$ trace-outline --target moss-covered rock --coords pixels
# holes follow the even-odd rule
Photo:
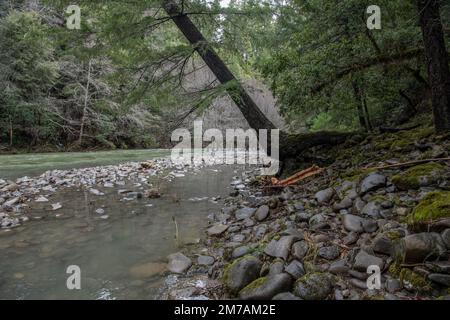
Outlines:
[[[446,167],[438,163],[430,162],[431,163],[422,164],[411,168],[393,177],[392,181],[395,185],[395,186],[401,190],[418,189],[421,187],[436,184],[440,181],[442,174],[446,171]]]
[[[431,192],[426,195],[413,210],[411,214],[408,217],[408,225],[411,227],[417,226],[437,219],[450,217],[450,192],[446,191],[434,191],[436,192]]]
[[[429,281],[423,276],[419,274],[408,268],[404,268],[399,264],[392,264],[389,269],[389,273],[396,278],[402,281],[403,285],[407,287],[409,286],[422,293],[427,293],[432,289]]]
[[[279,293],[286,292],[290,291],[292,283],[292,279],[289,275],[285,273],[281,273],[270,276],[264,277],[259,278],[249,284],[239,292],[239,298],[246,300],[269,300]]]
[[[323,273],[309,273],[297,280],[294,286],[294,291],[296,295],[305,300],[325,300],[332,291],[333,287],[333,279],[330,275]]]
[[[248,255],[238,259],[229,265],[225,266],[222,280],[228,288],[232,293],[236,293],[243,288],[253,281],[258,278],[262,265],[262,263],[256,257]]]

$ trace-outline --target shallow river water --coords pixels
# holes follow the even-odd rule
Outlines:
[[[29,209],[30,221],[10,231],[0,231],[0,299],[152,299],[156,297],[164,279],[166,256],[198,242],[203,234],[208,222],[207,215],[220,209],[219,204],[211,200],[212,197],[225,196],[231,192],[230,182],[233,176],[239,175],[240,169],[234,166],[218,166],[205,168],[170,181],[159,181],[159,187],[164,196],[159,199],[145,199],[124,200],[124,196],[118,194],[118,188],[98,188],[106,194],[102,196],[94,195],[85,190],[72,188],[58,191],[52,197],[52,202],[60,202],[63,207],[57,211],[49,211],[49,203],[33,203]],[[66,281],[70,275],[65,272],[69,265],[79,266],[81,270],[81,290],[67,290]],[[131,180],[128,185],[119,187],[137,191],[141,191]],[[176,240],[174,218],[178,226],[179,232]]]

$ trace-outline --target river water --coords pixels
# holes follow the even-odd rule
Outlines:
[[[119,194],[117,188],[98,188],[106,194],[102,196],[94,195],[85,190],[75,188],[59,190],[52,197],[52,202],[60,202],[63,208],[56,213],[48,210],[48,204],[33,203],[29,211],[30,221],[10,231],[0,231],[0,299],[152,299],[156,297],[164,280],[166,256],[199,242],[208,223],[207,215],[220,209],[220,205],[210,198],[228,195],[231,190],[230,183],[233,176],[238,176],[241,168],[233,166],[214,166],[189,173],[172,181],[159,180],[159,187],[163,192],[163,197],[158,199],[137,199],[124,201],[124,196]],[[81,290],[67,290],[66,281],[69,276],[66,272],[69,265],[77,265],[81,270]],[[91,165],[84,161],[82,155],[74,158],[74,162],[66,155],[49,155],[55,169],[54,159],[60,157],[65,159],[60,165],[64,167]],[[108,154],[107,164],[129,160],[134,152],[118,152],[118,159],[114,159],[115,152]],[[48,166],[44,155],[40,155],[40,167],[26,167],[27,172],[39,173]],[[14,165],[10,160],[6,166],[0,165],[0,173],[10,170],[9,177],[18,177],[18,171],[11,170]],[[120,189],[140,190],[132,180]],[[92,153],[87,156],[98,162],[105,154]],[[178,226],[178,239],[176,235],[174,219]],[[163,151],[154,151],[153,158]],[[34,159],[24,159],[25,162],[32,163]],[[145,159],[151,158],[147,152]]]

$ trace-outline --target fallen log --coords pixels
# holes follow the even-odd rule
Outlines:
[[[410,166],[424,163],[433,162],[450,161],[450,158],[435,158],[431,159],[428,159],[418,160],[400,163],[388,165],[381,166],[375,167],[367,167],[363,169],[372,170],[380,170],[385,169],[402,167],[406,166]]]
[[[362,134],[358,132],[344,132],[324,131],[321,132],[306,133],[292,134],[287,134],[283,132],[280,136],[280,160],[299,156],[304,151],[313,147],[323,145],[328,145],[333,146],[338,145],[345,142],[350,138]]]

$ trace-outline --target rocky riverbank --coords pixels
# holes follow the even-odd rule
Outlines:
[[[450,150],[448,136],[435,136],[427,128],[415,131],[381,135],[351,142],[336,149],[325,149],[311,151],[317,159],[326,157],[333,158],[323,175],[307,180],[299,185],[282,189],[268,188],[255,171],[248,171],[234,180],[235,191],[226,200],[222,211],[211,214],[211,225],[206,231],[206,239],[197,251],[169,257],[169,268],[173,274],[168,278],[162,299],[215,299],[219,298],[305,300],[330,299],[341,300],[354,299],[450,299],[450,170],[448,161],[428,161],[379,169],[365,169],[421,159],[448,157]],[[380,286],[372,290],[367,288],[368,270],[380,269]]]
[[[175,165],[168,157],[144,162],[129,162],[117,165],[102,166],[87,168],[67,170],[50,170],[37,177],[24,177],[16,179],[15,181],[0,179],[0,226],[1,232],[9,232],[30,220],[39,220],[45,218],[45,216],[33,214],[33,207],[37,205],[43,207],[46,216],[56,215],[64,209],[61,203],[53,200],[58,192],[67,189],[85,190],[94,196],[103,196],[106,190],[114,188],[118,189],[118,195],[122,201],[129,201],[142,198],[157,198],[162,195],[158,185],[159,181],[169,181],[181,177],[190,172],[201,170],[206,164],[191,166]],[[102,208],[98,208],[96,212],[102,216]],[[131,184],[133,190],[125,188]]]

